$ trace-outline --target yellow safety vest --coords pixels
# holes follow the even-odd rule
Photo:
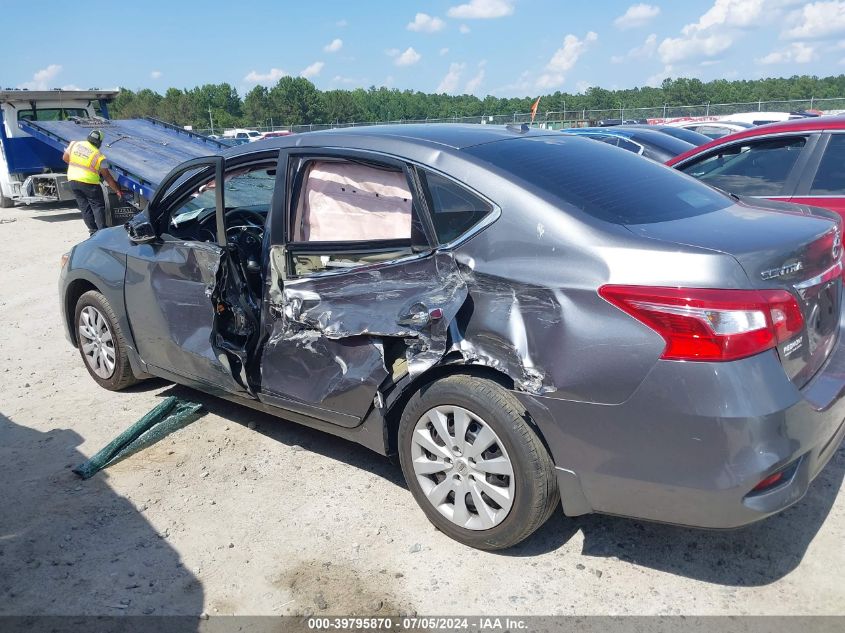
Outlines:
[[[74,141],[68,146],[69,158],[69,164],[67,172],[68,180],[92,184],[100,184],[100,179],[99,169],[105,157],[94,145],[87,141]]]

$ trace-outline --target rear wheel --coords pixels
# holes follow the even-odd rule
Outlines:
[[[92,290],[83,294],[77,303],[75,311],[75,324],[79,350],[86,368],[93,379],[105,389],[115,391],[123,389],[138,382],[132,372],[127,355],[125,339],[120,329],[116,315],[105,297],[99,292]]]
[[[477,548],[491,550],[507,548],[525,539],[544,523],[557,505],[559,498],[552,462],[537,434],[527,423],[525,410],[511,393],[493,381],[466,375],[453,375],[427,385],[410,399],[403,413],[399,431],[399,456],[405,478],[413,495],[431,522],[442,531],[459,542]]]

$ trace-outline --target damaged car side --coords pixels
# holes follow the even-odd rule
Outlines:
[[[398,454],[410,490],[432,523],[452,537],[475,548],[498,549],[518,543],[543,524],[560,502],[569,516],[596,511],[706,527],[732,527],[763,518],[795,502],[834,452],[844,433],[845,348],[840,343],[841,274],[839,222],[828,217],[773,213],[738,203],[686,176],[615,148],[570,136],[487,126],[402,125],[313,133],[258,142],[179,166],[163,181],[147,209],[123,229],[104,230],[74,248],[62,271],[60,289],[68,334],[96,382],[114,391],[152,374],[348,438],[383,454]]]

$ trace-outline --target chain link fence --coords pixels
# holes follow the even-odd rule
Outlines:
[[[625,108],[623,103],[618,108],[600,109],[568,109],[553,111],[538,111],[532,125],[538,127],[552,129],[589,125],[598,121],[611,119],[634,120],[656,120],[691,117],[718,117],[747,112],[797,112],[809,110],[821,110],[827,113],[845,112],[845,98],[811,98],[807,99],[762,101],[729,103],[711,103],[677,106],[668,105],[640,108]],[[297,133],[330,129],[387,124],[450,123],[497,125],[531,123],[531,112],[483,116],[413,119],[397,119],[361,122],[348,122],[320,123],[288,126],[278,125],[249,127],[261,132],[286,131]],[[194,130],[201,134],[211,134],[211,129]]]

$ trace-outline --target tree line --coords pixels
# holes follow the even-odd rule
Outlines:
[[[661,86],[614,90],[594,86],[579,94],[556,92],[552,94],[507,98],[487,96],[435,94],[381,87],[321,91],[305,78],[284,76],[271,88],[256,85],[242,99],[229,83],[209,84],[188,89],[169,88],[163,95],[149,89],[134,91],[122,88],[111,107],[112,117],[119,118],[153,117],[182,126],[189,125],[199,129],[216,128],[281,126],[437,118],[441,119],[490,115],[508,115],[527,112],[537,96],[541,97],[539,112],[578,111],[596,109],[640,108],[717,103],[726,103],[835,97],[845,97],[845,75],[820,77],[802,75],[785,78],[705,82],[692,78],[666,78]]]

